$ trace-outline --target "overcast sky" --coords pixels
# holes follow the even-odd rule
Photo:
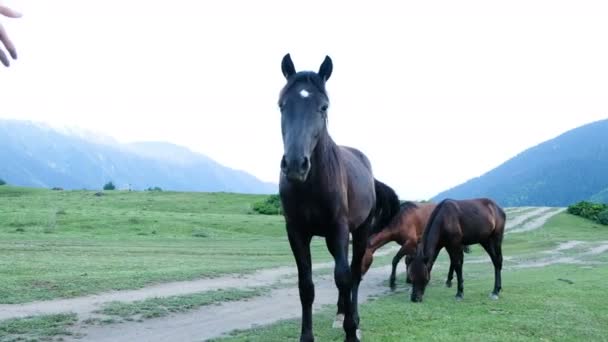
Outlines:
[[[122,141],[159,140],[185,145],[228,166],[249,171],[263,180],[277,181],[282,148],[277,98],[284,81],[280,67],[281,57],[290,51],[297,70],[317,70],[325,55],[331,55],[335,70],[327,85],[330,96],[329,131],[337,143],[357,147],[369,156],[377,178],[394,187],[402,198],[423,199],[484,173],[527,148],[580,125],[608,117],[608,2],[604,1],[365,1],[259,1],[243,0],[201,1],[109,0],[99,1],[67,0],[5,1],[25,15],[20,19],[0,18],[17,47],[20,59],[7,68],[0,68],[0,118],[26,119],[93,129]]]

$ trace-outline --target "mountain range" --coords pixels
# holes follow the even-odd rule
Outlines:
[[[276,184],[261,181],[249,173],[224,166],[202,154],[194,152],[184,147],[164,142],[143,142],[122,144],[110,138],[89,133],[84,131],[52,128],[48,125],[26,121],[8,120],[0,120],[0,178],[12,185],[34,187],[74,189],[101,189],[105,183],[112,181],[118,188],[125,189],[142,190],[151,187],[159,187],[164,190],[185,191],[216,191],[265,194],[276,193],[278,188]]]
[[[565,206],[584,200],[608,203],[608,119],[591,123],[571,130],[522,152],[494,169],[478,177],[440,193],[432,198],[433,201],[439,201],[445,198],[457,199],[479,197],[491,197],[504,206]]]

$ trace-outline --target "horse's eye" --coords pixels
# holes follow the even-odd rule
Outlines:
[[[321,112],[326,112],[328,108],[328,105],[323,105],[320,109]]]

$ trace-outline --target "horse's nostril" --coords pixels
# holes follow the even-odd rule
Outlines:
[[[288,167],[287,166],[286,160],[284,155],[281,160],[281,162],[280,166],[282,170],[284,170]]]
[[[302,166],[301,164],[302,170],[308,170],[309,166],[310,166],[310,162],[308,157],[304,157],[304,160],[302,162]]]

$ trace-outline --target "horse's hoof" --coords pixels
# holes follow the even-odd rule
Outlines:
[[[345,338],[345,342],[360,342],[361,340],[361,331],[362,330],[358,329],[356,331],[355,337],[349,338]]]
[[[343,328],[343,325],[345,317],[344,314],[337,314],[334,321],[332,325],[333,328],[339,329]]]
[[[457,301],[459,302],[463,300],[463,295],[456,295],[455,297],[456,301]]]
[[[452,286],[452,282],[450,281],[446,281],[445,285],[446,285],[447,288],[451,288]]]
[[[300,339],[300,342],[314,342],[314,337],[309,335],[304,336],[303,334]]]
[[[491,293],[489,297],[489,298],[493,300],[497,300],[499,299],[499,295],[494,293]]]

